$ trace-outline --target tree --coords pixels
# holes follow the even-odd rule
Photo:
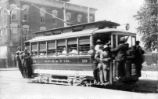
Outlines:
[[[158,40],[157,42],[158,38],[158,0],[145,0],[145,2],[143,6],[137,13],[137,15],[133,16],[137,19],[135,20],[138,20],[138,24],[139,24],[137,29],[138,33],[142,34],[142,41],[144,42],[145,46],[146,49],[150,49],[152,50],[156,48],[158,48]]]

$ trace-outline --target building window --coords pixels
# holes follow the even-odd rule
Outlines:
[[[17,34],[18,32],[18,24],[16,23],[12,23],[11,26],[11,33],[13,34]]]
[[[57,25],[57,20],[56,19],[58,16],[58,11],[56,10],[52,10],[52,15],[53,21],[53,25]]]
[[[43,17],[42,16],[40,21],[43,25],[45,22],[45,18]]]
[[[77,17],[77,22],[82,22],[82,18],[83,18],[82,14],[78,14]]]
[[[42,26],[41,28],[40,26],[40,31],[45,31],[46,29],[46,27]]]
[[[56,10],[52,10],[52,17],[54,18],[58,17],[58,11]]]
[[[13,21],[17,20],[17,10],[13,10],[11,14],[11,21]]]
[[[10,10],[11,17],[11,21],[13,21],[17,20],[17,11],[16,6],[17,8],[16,4],[11,4],[10,6],[11,12]]]
[[[29,5],[24,5],[23,4],[22,9],[25,9],[21,12],[23,12],[23,16],[22,21],[24,22],[28,21],[28,17],[29,9]]]
[[[69,21],[71,20],[71,14],[72,13],[68,12],[66,14],[66,20]]]
[[[30,39],[28,37],[29,29],[29,25],[23,25],[23,36],[24,40]]]
[[[45,8],[40,8],[40,16],[41,20],[40,18],[41,23],[45,23],[45,18],[46,12]]]

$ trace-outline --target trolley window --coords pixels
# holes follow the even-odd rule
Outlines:
[[[46,51],[46,42],[40,42],[39,45],[39,51]]]
[[[90,37],[88,35],[87,37],[83,37],[79,38],[79,45],[83,45],[90,44]]]
[[[37,45],[37,43],[33,43],[31,44],[32,50],[33,51],[37,51],[38,50]]]
[[[48,41],[48,46],[47,44],[48,48],[47,51],[47,55],[55,55],[56,51],[56,48],[55,41]]]
[[[136,37],[134,36],[131,37],[132,41],[131,39],[132,43],[132,46],[134,46],[136,41]]]
[[[48,41],[48,50],[55,49],[55,41]]]
[[[64,50],[66,43],[65,44],[65,39],[60,39],[62,40],[57,40],[57,55],[62,55],[62,51]]]
[[[77,39],[75,38],[70,38],[72,39],[68,39],[68,45],[72,45],[77,44]]]
[[[120,42],[121,38],[125,38],[127,43],[129,44],[129,48],[130,47],[135,45],[135,39],[136,41],[135,37],[128,35],[129,36],[125,35],[118,35],[118,44]]]
[[[68,49],[68,54],[70,55],[74,55],[78,54],[77,47],[77,38],[71,38],[67,40],[68,42],[67,51]]]
[[[38,50],[38,46],[37,41],[36,43],[32,43],[31,45],[32,51],[31,51],[33,56],[37,55]]]
[[[90,50],[90,37],[88,36],[86,37],[80,37],[79,40],[79,54],[82,55],[87,55],[89,50]]]
[[[46,42],[39,42],[39,55],[46,55]]]

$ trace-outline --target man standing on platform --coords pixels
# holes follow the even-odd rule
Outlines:
[[[113,49],[110,50],[114,53],[116,53],[116,55],[115,59],[117,63],[118,73],[118,79],[121,79],[125,77],[125,67],[126,57],[126,53],[128,49],[128,47],[126,43],[125,45],[126,40],[124,37],[120,38],[120,41],[118,47],[117,47]]]
[[[32,62],[33,64],[32,59],[30,55],[30,54],[26,48],[24,51],[23,58],[24,62],[23,60],[23,64],[25,68],[25,72],[28,78],[32,78],[33,73],[32,66]]]

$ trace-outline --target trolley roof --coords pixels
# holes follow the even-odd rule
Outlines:
[[[103,28],[107,27],[110,28],[120,26],[120,24],[114,22],[103,20],[101,21],[92,22],[88,23],[85,23],[73,25],[66,27],[55,28],[53,29],[42,31],[35,32],[34,34],[38,35],[42,35],[45,34],[43,35],[47,34],[47,32],[51,33],[51,35],[54,34],[56,34],[56,32],[59,33],[57,32],[64,33],[66,30],[66,32],[70,32],[71,31],[76,30],[76,28],[78,28],[82,30],[92,29],[97,28],[101,28],[105,27]]]
[[[75,32],[64,33],[56,35],[42,36],[35,37],[25,42],[37,42],[46,41],[53,40],[64,39],[68,38],[79,37],[88,36],[100,33],[108,33],[106,34],[114,32],[112,33],[114,34],[118,34],[127,35],[131,35],[135,36],[137,34],[126,31],[115,29],[105,28],[103,29],[96,29],[86,30]]]

